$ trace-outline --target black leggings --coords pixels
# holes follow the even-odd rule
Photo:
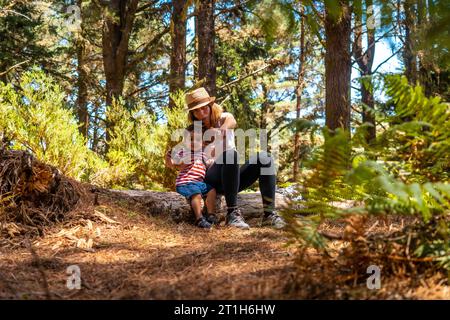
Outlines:
[[[248,160],[241,166],[239,164],[237,151],[233,149],[226,151],[219,157],[220,161],[217,160],[208,170],[206,174],[205,181],[216,189],[218,193],[224,194],[229,213],[237,204],[237,193],[246,189],[252,185],[255,181],[259,179],[259,186],[262,197],[264,212],[267,215],[273,212],[275,197],[276,177],[273,165],[273,160],[271,156],[264,152],[259,152]]]

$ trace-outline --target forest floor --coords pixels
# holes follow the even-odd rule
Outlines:
[[[286,246],[288,238],[285,232],[257,226],[258,220],[249,221],[253,227],[249,230],[241,230],[220,226],[208,231],[199,229],[187,223],[175,223],[167,217],[146,215],[142,208],[131,207],[126,203],[100,198],[100,205],[88,205],[80,209],[76,217],[47,227],[43,236],[34,239],[27,245],[20,245],[4,243],[0,247],[0,299],[229,299],[326,299],[330,298],[363,299],[371,298],[404,299],[450,299],[450,289],[445,284],[445,277],[435,274],[431,276],[399,274],[382,279],[382,289],[370,291],[363,282],[338,286],[326,273],[326,268],[312,251],[299,262],[295,246]],[[67,268],[73,265],[80,267],[82,288],[69,290]],[[329,229],[339,230],[342,225],[329,225]],[[341,246],[340,240],[331,245]],[[394,223],[383,228],[394,228]]]

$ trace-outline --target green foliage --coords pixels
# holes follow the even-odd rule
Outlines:
[[[51,51],[46,48],[43,44],[39,42],[39,36],[41,33],[41,22],[34,4],[30,2],[13,0],[0,0],[0,35],[0,43],[0,74],[6,71],[11,67],[24,62],[29,62],[32,58],[34,63],[44,61],[51,56]],[[5,77],[1,80],[6,81]]]
[[[397,76],[386,76],[386,93],[392,97],[391,103],[395,105],[395,115],[388,119],[392,126],[379,138],[379,146],[395,148],[395,156],[411,167],[411,173],[414,177],[421,176],[427,179],[440,180],[448,180],[450,169],[450,111],[449,104],[442,102],[439,97],[426,98],[420,86],[412,87],[408,85],[406,78],[401,78]]]
[[[116,124],[111,131],[108,152],[103,159],[87,147],[85,140],[79,132],[75,117],[64,101],[65,94],[55,82],[43,72],[38,70],[23,73],[17,90],[10,84],[0,83],[0,136],[9,143],[12,148],[28,150],[40,160],[55,166],[60,169],[62,173],[71,177],[105,187],[120,188],[142,188],[158,190],[173,188],[175,177],[175,171],[165,168],[164,155],[168,147],[175,145],[178,141],[171,141],[171,134],[174,130],[187,127],[187,115],[184,109],[184,93],[180,92],[174,98],[177,104],[177,108],[164,110],[167,122],[158,121],[155,115],[149,112],[143,104],[128,107],[123,99],[114,102],[107,112],[107,121]]]
[[[164,166],[164,156],[168,146],[173,146],[178,142],[170,140],[172,131],[187,127],[187,114],[184,108],[184,93],[180,92],[173,97],[177,106],[173,109],[165,108],[164,113],[168,122],[157,121],[155,115],[149,113],[143,104],[127,109],[125,102],[121,99],[114,102],[107,112],[107,120],[116,124],[111,133],[111,138],[106,159],[109,165],[98,174],[93,182],[102,185],[114,188],[133,188],[158,190],[173,189],[176,173]]]
[[[450,209],[450,185],[441,182],[418,184],[420,183],[405,183],[395,178],[379,163],[368,160],[363,162],[349,172],[347,176],[348,183],[355,187],[359,187],[364,190],[363,197],[369,214],[383,214],[388,213],[420,216],[425,223],[429,222],[432,217],[437,215],[441,215]]]
[[[296,26],[292,8],[292,6],[288,1],[274,0],[264,0],[262,1],[254,2],[253,5],[257,3],[257,5],[254,9],[253,14],[255,18],[255,22],[263,32],[266,38],[267,46],[270,46],[278,37],[282,37],[287,34],[292,33]]]
[[[447,220],[450,209],[450,187],[448,179],[449,114],[448,104],[442,102],[437,98],[426,98],[419,87],[410,87],[405,79],[397,76],[388,76],[385,80],[387,92],[394,107],[393,115],[384,120],[392,125],[379,136],[375,143],[362,149],[358,136],[360,132],[355,133],[352,142],[346,133],[339,130],[331,136],[326,129],[322,130],[325,139],[323,144],[315,150],[313,157],[309,164],[312,174],[299,184],[301,193],[306,201],[295,202],[293,207],[283,214],[290,223],[291,236],[303,245],[324,249],[327,243],[317,230],[325,218],[341,218],[351,214],[376,215],[397,214],[414,216],[420,219],[419,226],[424,230],[415,253],[418,257],[431,257],[446,268],[450,269],[450,224]],[[302,130],[310,130],[316,126],[304,121],[297,121],[296,126]],[[350,201],[357,203],[355,208],[344,204]],[[417,149],[417,141],[421,142],[421,147]]]
[[[78,130],[77,124],[71,111],[66,106],[64,100],[65,95],[53,80],[40,71],[24,72],[20,80],[19,87],[15,88],[10,84],[0,83],[0,132],[12,145],[16,149],[25,149],[29,151],[39,159],[57,167],[65,174],[76,179],[82,178],[85,174],[84,170],[95,164],[99,164],[99,159],[86,147],[86,143]]]
[[[334,214],[334,208],[330,203],[334,201],[341,201],[352,197],[353,192],[344,181],[345,174],[349,168],[350,145],[347,133],[339,129],[333,136],[325,129],[322,131],[325,138],[324,143],[313,155],[306,166],[312,170],[312,175],[308,177],[303,192],[310,204],[307,208],[300,210],[303,213],[308,213],[319,214],[325,217]]]
[[[128,110],[123,100],[114,100],[112,104],[107,111],[107,122],[114,123],[114,127],[110,131],[110,137],[108,152],[106,156],[109,165],[97,182],[102,185],[106,185],[110,187],[124,186],[125,187],[132,185],[131,178],[136,169],[138,160],[135,157],[139,154],[137,151],[137,134],[139,122],[133,120],[138,120],[133,118],[133,114],[138,110],[134,109]]]
[[[264,58],[268,55],[262,48],[261,44],[255,39],[246,39],[248,40],[235,42],[227,41],[222,41],[218,44],[216,53],[218,63],[217,74],[218,72],[217,83],[218,87],[221,87],[227,83],[237,79],[247,72],[246,67],[250,63],[255,60]],[[238,89],[230,88],[224,88],[219,94],[219,96],[225,96],[226,100],[221,104],[228,112],[232,112],[235,117],[242,126],[242,128],[252,127],[256,127],[256,115],[252,108],[254,104],[254,91],[251,78],[239,82]]]

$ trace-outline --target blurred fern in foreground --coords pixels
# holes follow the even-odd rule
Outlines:
[[[394,114],[383,120],[391,125],[369,146],[362,143],[363,139],[359,139],[360,130],[356,130],[352,140],[348,139],[348,133],[338,130],[332,134],[326,128],[322,130],[325,142],[316,151],[309,164],[312,174],[299,183],[299,192],[303,195],[304,201],[293,201],[292,206],[283,213],[289,224],[289,231],[294,241],[302,246],[326,249],[327,239],[319,230],[320,226],[327,218],[334,219],[357,215],[364,217],[372,215],[384,216],[390,214],[416,216],[418,220],[417,228],[422,232],[415,232],[416,237],[407,244],[415,243],[414,254],[418,257],[431,258],[450,271],[450,186],[448,182],[448,173],[450,169],[449,149],[450,143],[450,120],[449,105],[436,98],[426,98],[420,87],[410,87],[405,79],[398,76],[386,76],[385,81],[386,91],[391,98],[389,102],[394,108]],[[302,128],[313,127],[302,125]]]

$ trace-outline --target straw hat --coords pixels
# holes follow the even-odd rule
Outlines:
[[[185,99],[187,106],[187,111],[191,111],[202,107],[209,104],[210,103],[214,102],[216,98],[210,96],[204,87],[201,87],[197,89],[186,94]]]

